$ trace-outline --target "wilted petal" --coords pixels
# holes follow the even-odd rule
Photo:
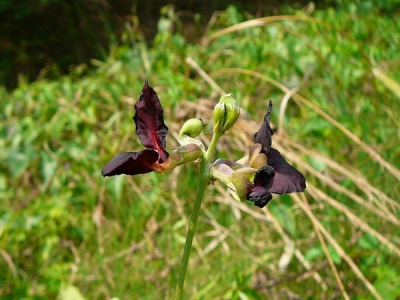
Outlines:
[[[255,205],[261,208],[262,208],[269,203],[268,202],[272,199],[272,195],[266,188],[260,187],[255,187],[246,195],[246,199],[250,201],[254,202]]]
[[[272,108],[272,102],[270,99],[269,104],[269,106],[266,114],[264,118],[263,124],[258,132],[254,134],[254,143],[258,143],[262,145],[263,146],[262,153],[267,154],[271,148],[273,131],[272,130],[270,126],[270,116]]]
[[[146,81],[143,87],[141,96],[135,106],[136,112],[133,118],[136,125],[136,132],[143,146],[147,148],[157,150],[159,154],[159,163],[163,163],[169,156],[168,152],[165,150],[166,146],[166,135],[168,131],[168,127],[165,125],[163,111],[160,101],[156,93],[152,88],[148,86],[148,82]]]
[[[278,150],[271,148],[269,152],[267,153],[268,163],[275,171],[275,175],[270,182],[266,187],[270,192],[278,194],[282,194],[296,192],[303,192],[306,187],[305,177],[285,160]]]
[[[118,155],[114,158],[103,168],[102,173],[102,177],[124,174],[129,175],[133,175],[142,174],[150,172],[154,170],[153,164],[157,162],[159,158],[159,154],[156,150],[147,149],[139,152],[128,152],[122,153]]]

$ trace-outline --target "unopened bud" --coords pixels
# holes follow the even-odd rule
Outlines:
[[[186,135],[193,138],[199,136],[203,129],[203,123],[201,119],[196,118],[192,118],[192,119],[187,120],[183,125],[179,133],[179,137],[181,137],[184,135]]]
[[[240,113],[240,109],[238,103],[235,98],[232,97],[232,94],[227,94],[222,96],[218,104],[215,106],[213,114],[214,127],[214,131],[224,132],[232,128],[238,118]]]

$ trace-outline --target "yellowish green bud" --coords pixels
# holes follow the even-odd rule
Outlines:
[[[196,118],[192,118],[192,119],[187,120],[183,125],[178,136],[181,137],[184,135],[186,135],[193,138],[199,136],[203,129],[203,123],[201,119]]]
[[[227,94],[222,96],[218,104],[215,106],[213,114],[214,131],[224,132],[232,128],[238,118],[240,114],[240,109],[238,103],[235,98],[232,97],[232,94]]]

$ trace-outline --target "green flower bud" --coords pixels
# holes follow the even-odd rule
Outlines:
[[[232,94],[227,94],[222,96],[218,104],[215,106],[213,114],[214,127],[214,131],[224,132],[232,128],[238,118],[240,113],[240,109],[238,103],[235,98],[232,97]]]
[[[189,144],[184,146],[183,146],[176,149],[173,151],[176,153],[181,157],[181,163],[195,161],[200,158],[203,153],[202,148],[195,144]]]
[[[179,133],[179,135],[180,139],[183,135],[186,135],[193,138],[199,136],[203,129],[203,123],[201,119],[196,118],[192,118],[192,119],[187,120],[183,125]]]

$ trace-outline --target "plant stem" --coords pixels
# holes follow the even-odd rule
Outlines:
[[[195,234],[196,227],[199,214],[205,190],[208,184],[210,178],[208,174],[208,165],[207,161],[202,161],[200,170],[201,178],[198,183],[197,192],[195,200],[193,207],[190,221],[189,226],[186,237],[186,240],[184,248],[184,252],[182,257],[178,280],[178,283],[176,291],[176,298],[177,300],[181,299],[188,263],[192,246],[193,239]]]
[[[179,272],[178,282],[176,290],[176,300],[181,299],[185,278],[194,237],[201,206],[204,196],[205,190],[211,178],[209,170],[209,163],[210,157],[214,150],[218,138],[223,135],[219,133],[215,133],[212,139],[209,147],[206,153],[202,155],[202,158],[200,166],[199,179],[195,201],[193,207],[185,244]]]

